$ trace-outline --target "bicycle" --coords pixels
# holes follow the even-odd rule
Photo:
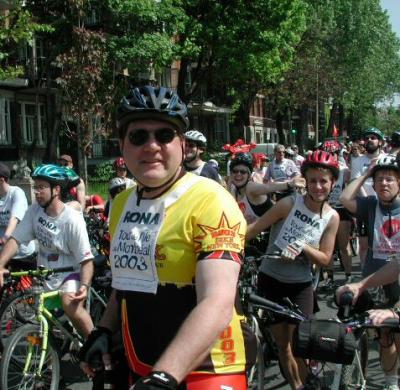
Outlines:
[[[22,388],[27,390],[32,389],[45,389],[54,390],[58,389],[60,378],[60,355],[68,351],[73,362],[77,362],[76,354],[79,350],[83,340],[68,321],[64,323],[62,317],[58,318],[46,306],[50,299],[58,297],[59,291],[44,292],[40,285],[35,285],[30,291],[34,299],[35,319],[19,327],[14,334],[10,336],[5,346],[0,368],[1,386],[2,390],[10,390]],[[42,270],[42,272],[52,273],[73,271],[69,266],[61,269],[47,270]]]
[[[45,278],[55,273],[68,272],[73,269],[70,267],[55,269],[47,269],[40,267],[35,270],[12,272],[9,275],[8,280],[16,282],[22,278],[30,278],[31,283],[29,287],[9,297],[0,307],[0,350],[3,350],[5,344],[8,338],[21,326],[27,323],[35,321],[35,310],[34,306],[35,300],[35,296],[32,292],[32,286],[38,287],[43,285]],[[94,260],[95,268],[95,274],[93,278],[92,285],[89,289],[86,303],[86,307],[92,318],[95,326],[101,318],[111,292],[111,273],[104,265],[107,259],[103,256],[96,256]]]

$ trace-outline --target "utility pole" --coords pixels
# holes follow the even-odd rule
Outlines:
[[[319,83],[318,64],[316,67],[316,104],[315,123],[315,146],[318,146],[319,140]]]

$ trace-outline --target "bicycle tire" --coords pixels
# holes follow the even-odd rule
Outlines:
[[[250,369],[248,373],[248,390],[264,390],[265,368],[264,355],[263,344],[261,340],[257,337],[257,352],[256,363]]]
[[[368,336],[366,331],[363,331],[357,343],[356,352],[357,350],[360,361],[360,367],[358,366],[357,357],[355,356],[352,363],[349,365],[344,365],[342,366],[340,382],[339,387],[340,390],[347,390],[359,388],[361,384],[362,377],[366,378],[367,374],[368,358]]]
[[[35,310],[31,302],[34,298],[34,296],[25,292],[19,292],[7,298],[0,308],[0,351],[2,351],[8,338],[22,325],[34,321],[35,315]]]
[[[59,388],[60,374],[60,362],[58,353],[50,336],[48,342],[48,351],[45,360],[40,378],[35,377],[34,372],[37,366],[39,360],[41,348],[41,339],[39,343],[35,342],[40,334],[40,326],[33,324],[26,324],[18,329],[9,339],[2,358],[0,367],[1,385],[1,389],[6,390],[14,390],[18,389],[33,390],[38,388],[42,388],[50,390],[56,390]],[[33,348],[32,360],[29,369],[31,371],[24,374],[23,371],[28,351],[28,348]],[[31,344],[30,340],[34,340]]]

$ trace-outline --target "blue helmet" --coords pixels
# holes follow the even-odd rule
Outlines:
[[[54,164],[41,164],[36,168],[32,174],[32,179],[41,179],[51,184],[60,185],[64,187],[67,186],[69,180],[68,175],[65,168]]]

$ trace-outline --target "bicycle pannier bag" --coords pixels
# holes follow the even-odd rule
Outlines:
[[[312,359],[320,361],[344,364],[351,364],[355,355],[356,341],[353,333],[349,332],[345,324],[332,320],[321,320],[313,319],[300,322],[295,331],[293,337],[293,351],[295,356],[303,358]]]

